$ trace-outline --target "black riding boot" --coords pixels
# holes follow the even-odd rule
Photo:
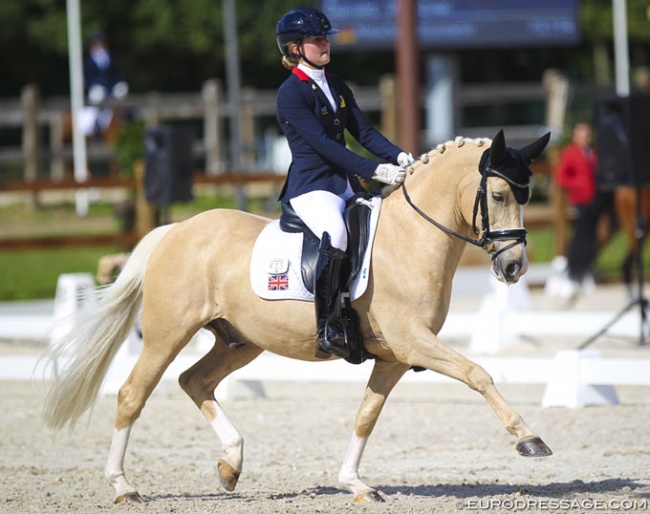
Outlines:
[[[346,345],[345,325],[339,316],[340,310],[341,274],[342,263],[346,257],[346,253],[332,246],[329,234],[324,232],[319,249],[319,254],[316,267],[314,292],[317,323],[317,344],[316,355],[331,354],[344,358],[349,357],[349,350]]]

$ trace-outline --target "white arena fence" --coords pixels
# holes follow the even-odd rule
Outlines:
[[[554,356],[544,357],[503,356],[502,351],[518,337],[588,337],[615,316],[614,312],[529,311],[528,285],[526,281],[511,287],[485,280],[489,273],[485,268],[468,270],[460,269],[456,279],[465,281],[459,287],[471,287],[484,297],[478,312],[450,312],[440,337],[450,339],[462,337],[470,339],[468,356],[487,370],[496,383],[537,384],[546,386],[541,406],[579,407],[602,403],[618,403],[615,385],[650,385],[650,359],[622,358],[605,358],[598,349],[571,349],[558,351]],[[220,399],[234,399],[253,396],[264,397],[264,382],[280,381],[367,382],[372,368],[372,361],[355,366],[340,360],[328,363],[299,361],[270,354],[264,354],[228,377],[217,391]],[[47,337],[54,322],[77,308],[77,293],[91,286],[92,276],[88,274],[67,274],[60,277],[53,311],[47,307],[52,303],[38,302],[26,310],[18,304],[0,306],[0,340],[42,340]],[[130,372],[139,354],[141,343],[134,330],[118,353],[110,369],[103,387],[103,394],[115,394]],[[167,370],[158,388],[164,388],[201,357],[212,345],[212,336],[202,329]],[[42,370],[35,369],[38,357],[18,351],[13,355],[3,355],[0,359],[0,380],[42,379]],[[608,334],[618,337],[639,338],[641,319],[639,310],[630,310],[608,329]],[[435,372],[408,372],[401,382],[428,384],[454,381]],[[528,273],[533,281],[545,275],[542,269]]]

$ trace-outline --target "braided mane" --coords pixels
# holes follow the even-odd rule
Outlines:
[[[467,143],[472,143],[479,147],[483,146],[490,143],[492,139],[486,138],[465,138],[461,136],[457,136],[454,140],[439,144],[429,152],[422,155],[416,163],[420,162],[423,164],[428,164],[429,160],[437,153],[442,154],[446,151],[448,147],[455,147],[459,148],[463,146]],[[410,168],[409,173],[413,172],[412,168]]]
[[[489,138],[466,138],[458,135],[455,139],[439,144],[427,153],[421,155],[419,159],[411,166],[407,169],[407,173],[410,175],[414,173],[417,169],[429,163],[430,159],[437,154],[441,155],[450,148],[459,148],[463,146],[467,143],[471,143],[478,147],[487,146],[493,141]],[[382,197],[386,197],[400,187],[398,186],[387,186],[382,191]]]

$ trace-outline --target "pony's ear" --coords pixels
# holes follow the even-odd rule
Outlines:
[[[492,167],[497,167],[504,163],[507,156],[505,144],[505,137],[502,128],[496,135],[493,139],[491,144],[490,151],[490,163]]]
[[[543,136],[536,141],[530,144],[519,150],[519,153],[523,160],[529,164],[533,162],[543,151],[549,142],[551,133],[549,132]]]

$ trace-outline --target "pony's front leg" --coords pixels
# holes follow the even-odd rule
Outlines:
[[[365,390],[365,394],[356,417],[354,432],[341,468],[338,479],[342,488],[353,493],[355,502],[383,502],[382,498],[376,490],[366,485],[359,476],[359,466],[365,446],[388,396],[400,379],[410,367],[398,362],[387,362],[376,359],[373,370]]]
[[[490,375],[480,366],[459,353],[442,341],[435,335],[426,329],[422,329],[412,337],[413,344],[399,358],[413,366],[423,367],[461,381],[484,396],[489,405],[493,408],[507,430],[517,438],[516,450],[523,456],[540,457],[552,455],[552,451],[539,437],[534,434],[521,417],[506,401],[497,389]]]

